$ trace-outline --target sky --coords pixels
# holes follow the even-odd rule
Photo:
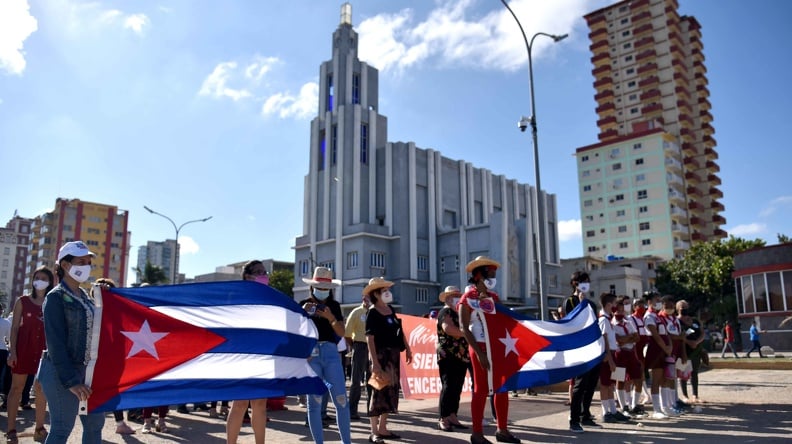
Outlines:
[[[5,184],[0,199],[0,224],[17,213],[30,218],[52,210],[58,197],[110,204],[128,212],[131,235],[130,267],[135,266],[138,246],[175,237],[169,221],[143,210],[144,204],[180,223],[212,216],[211,221],[186,225],[179,234],[182,251],[180,270],[189,277],[214,271],[219,266],[255,258],[294,261],[294,239],[303,233],[303,181],[308,169],[310,121],[317,114],[319,65],[331,57],[331,39],[340,17],[341,0],[290,0],[286,2],[161,0],[120,1],[44,0],[0,0],[0,176]],[[518,181],[535,184],[530,132],[520,133],[516,121],[530,113],[527,52],[516,24],[499,0],[353,0],[353,25],[359,34],[359,58],[380,70],[379,112],[388,118],[388,141],[414,142]],[[792,1],[680,0],[680,14],[694,16],[701,24],[725,210],[726,230],[730,235],[776,244],[778,232],[792,236],[792,187],[788,178],[792,154],[788,146],[792,33],[787,21],[792,14]],[[511,0],[511,5],[529,36],[537,32],[570,35],[559,43],[538,37],[532,51],[542,188],[557,195],[561,258],[583,256],[574,149],[598,142],[586,13],[615,2],[602,0]]]

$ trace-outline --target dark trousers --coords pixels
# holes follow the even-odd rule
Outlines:
[[[690,378],[690,382],[692,387],[692,395],[698,398],[699,373],[701,365],[701,355],[697,353],[690,357],[689,356],[692,366],[692,370]],[[688,394],[687,385],[688,381],[680,380],[680,384],[683,395],[687,398]]]
[[[752,340],[752,348],[748,351],[746,356],[749,357],[752,352],[757,351],[759,352],[760,357],[764,357],[763,356],[761,352],[761,345],[759,340],[758,339],[756,340]]]
[[[8,350],[0,350],[0,384],[2,384],[2,391],[3,395],[7,397],[8,393],[10,389],[11,377],[11,368],[7,366]]]
[[[442,386],[439,399],[439,410],[441,418],[445,418],[458,412],[460,398],[469,363],[464,362],[454,357],[447,357],[438,361],[439,372],[441,380]]]
[[[358,414],[358,406],[361,395],[361,384],[367,382],[370,376],[369,356],[367,343],[358,341],[353,342],[352,354],[351,377],[351,384],[349,393],[350,413],[352,415]],[[366,385],[368,391],[368,385]]]
[[[579,424],[581,417],[586,418],[593,418],[590,409],[593,396],[598,382],[601,364],[598,364],[588,371],[574,378],[572,397],[570,405],[570,424]]]

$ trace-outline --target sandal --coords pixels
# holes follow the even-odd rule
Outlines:
[[[19,442],[18,441],[17,433],[16,429],[12,429],[7,432],[5,436],[6,436],[7,443],[11,444],[15,444]]]
[[[159,432],[164,433],[168,433],[168,429],[164,419],[160,418],[156,426],[156,431]]]
[[[33,437],[34,441],[39,442],[44,442],[46,439],[48,435],[48,431],[42,426],[43,427],[36,428],[34,432]]]

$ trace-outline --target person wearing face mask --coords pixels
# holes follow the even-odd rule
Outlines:
[[[352,348],[351,367],[351,383],[349,392],[350,412],[350,418],[356,420],[360,419],[358,411],[359,402],[361,397],[361,384],[365,383],[370,376],[370,366],[368,350],[368,346],[365,333],[365,325],[368,311],[371,304],[368,296],[363,296],[361,304],[350,312],[347,318],[345,328],[347,344]]]
[[[601,364],[597,364],[586,372],[577,376],[571,381],[572,387],[572,396],[570,404],[569,430],[574,433],[584,433],[582,426],[593,427],[600,427],[594,420],[590,408],[599,377]],[[585,272],[578,271],[572,274],[570,284],[574,290],[572,295],[568,298],[565,307],[567,314],[573,311],[587,296],[590,289],[590,276]]]
[[[461,294],[460,288],[453,286],[447,286],[438,299],[446,305],[437,314],[437,361],[442,385],[439,400],[439,407],[440,419],[438,427],[443,431],[453,431],[455,427],[459,429],[466,429],[467,427],[459,422],[457,416],[462,389],[470,360],[468,344],[460,327],[457,307]]]
[[[391,290],[393,283],[381,277],[376,277],[369,280],[368,284],[363,290],[363,294],[369,297],[372,304],[366,319],[366,336],[372,367],[372,376],[382,381],[389,382],[386,386],[372,387],[367,414],[369,418],[371,432],[368,442],[381,443],[386,439],[397,439],[401,437],[388,430],[387,421],[389,415],[398,412],[400,367],[399,362],[401,351],[406,351],[406,364],[412,363],[412,353],[401,323],[392,306],[393,298]]]
[[[470,276],[469,281],[470,285],[460,299],[458,306],[461,329],[468,343],[473,368],[474,388],[471,402],[472,432],[470,439],[472,444],[490,443],[483,434],[483,420],[486,401],[489,394],[489,383],[488,372],[491,364],[488,358],[485,331],[486,317],[496,313],[495,305],[498,301],[498,295],[493,290],[496,285],[496,273],[501,264],[485,256],[480,256],[466,264],[466,271]],[[508,410],[509,404],[508,393],[493,394],[497,424],[496,437],[497,442],[519,443],[522,441],[508,431]]]
[[[661,401],[663,404],[663,412],[668,416],[677,416],[683,413],[683,409],[677,405],[677,381],[675,365],[677,358],[681,359],[683,365],[687,363],[687,356],[684,344],[685,335],[677,316],[675,316],[676,310],[676,306],[674,300],[671,296],[666,296],[662,298],[663,309],[660,314],[660,318],[666,325],[666,330],[671,344],[672,352],[666,361],[666,365],[672,365],[674,368],[666,374],[665,381],[661,390]]]
[[[85,384],[86,367],[91,358],[92,340],[95,306],[95,302],[80,285],[90,279],[92,259],[94,255],[81,240],[64,243],[58,253],[56,271],[60,283],[48,293],[43,306],[43,312],[47,349],[42,358],[37,377],[49,402],[51,427],[46,443],[51,444],[63,444],[67,442],[78,414],[80,402],[88,400],[92,392],[91,387]],[[105,417],[103,412],[79,415],[83,429],[83,443],[100,443]]]
[[[677,302],[677,310],[680,322],[685,333],[685,345],[687,356],[691,363],[691,369],[690,380],[692,388],[692,396],[688,396],[687,384],[687,380],[680,380],[680,387],[683,395],[686,399],[686,403],[681,401],[678,407],[687,408],[691,402],[698,402],[698,378],[701,365],[702,355],[706,353],[703,346],[704,336],[702,326],[700,321],[694,317],[686,300],[681,300]]]
[[[231,403],[231,407],[227,416],[226,427],[226,440],[227,444],[236,444],[244,419],[250,406],[251,412],[250,424],[253,430],[256,444],[264,444],[265,440],[267,420],[267,398],[247,400],[235,400]],[[244,266],[242,272],[242,280],[251,281],[265,285],[269,285],[269,278],[264,264],[259,260],[250,260]],[[157,430],[163,432],[158,425]],[[160,421],[164,421],[160,415]],[[151,429],[151,425],[149,425],[149,432]]]
[[[650,292],[645,294],[648,308],[644,316],[644,324],[647,332],[648,342],[645,358],[645,366],[651,373],[651,393],[653,412],[651,419],[664,419],[668,417],[663,411],[660,392],[665,380],[664,371],[667,357],[672,355],[672,345],[667,333],[666,324],[658,317],[663,309],[663,303],[658,293]]]
[[[338,342],[345,338],[345,326],[340,304],[334,299],[333,290],[341,285],[341,281],[332,278],[332,271],[324,267],[316,267],[312,278],[302,278],[303,282],[310,285],[310,296],[299,303],[309,315],[317,328],[318,336],[318,343],[309,359],[309,364],[314,371],[324,382],[328,389],[336,411],[336,420],[341,440],[345,444],[351,443],[350,407],[346,392],[345,377],[343,366],[338,350]],[[308,395],[307,413],[309,426],[314,442],[318,444],[323,443],[322,395]]]
[[[613,322],[616,339],[619,347],[615,354],[616,366],[625,368],[627,378],[623,381],[616,381],[616,396],[624,413],[633,416],[643,416],[642,410],[636,407],[637,395],[631,397],[628,388],[634,386],[639,388],[638,395],[642,386],[643,371],[635,351],[636,345],[640,338],[637,328],[630,318],[626,313],[630,313],[630,300],[626,295],[617,299]]]
[[[646,414],[642,404],[650,399],[650,391],[646,384],[649,375],[645,362],[645,354],[648,343],[651,338],[645,327],[644,318],[647,308],[645,298],[638,297],[633,300],[632,309],[633,311],[629,318],[637,330],[639,335],[639,339],[634,349],[642,370],[642,386],[635,384],[629,384],[633,391],[633,396],[631,402],[632,408],[640,415]]]
[[[11,387],[7,399],[7,437],[9,442],[15,442],[17,433],[16,428],[16,416],[25,385],[29,375],[35,375],[38,369],[42,352],[46,346],[42,307],[47,293],[54,288],[54,276],[51,270],[45,266],[34,270],[30,294],[18,298],[14,305],[12,324],[8,340],[9,348],[7,363],[12,373]],[[40,383],[35,382],[35,403],[36,413],[34,439],[42,442],[48,434],[44,426],[46,414],[46,398],[42,391]]]

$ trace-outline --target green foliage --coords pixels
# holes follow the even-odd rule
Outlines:
[[[784,234],[779,233],[777,234],[778,242],[779,244],[792,243],[792,238]]]
[[[138,278],[141,283],[145,282],[151,285],[165,284],[170,283],[170,280],[161,267],[152,265],[148,260],[143,271],[136,267],[132,269],[138,274]]]
[[[270,281],[269,285],[281,292],[289,296],[293,296],[294,274],[292,270],[285,270],[281,269],[279,270],[275,270],[269,274]]]
[[[678,299],[686,298],[694,312],[701,313],[702,321],[712,318],[717,320],[736,319],[737,313],[734,284],[732,273],[734,269],[734,255],[748,249],[765,246],[765,242],[760,239],[751,241],[731,236],[726,240],[717,240],[694,244],[681,259],[675,259],[660,265],[657,270],[656,286],[660,293],[673,295]]]

